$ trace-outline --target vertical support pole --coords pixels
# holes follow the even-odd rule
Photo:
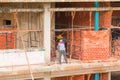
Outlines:
[[[94,28],[96,31],[99,30],[99,11],[95,11],[94,18]],[[99,2],[95,2],[94,5],[95,7],[99,7]]]
[[[45,76],[44,80],[50,80],[52,79],[48,76]]]
[[[108,72],[108,80],[111,80],[111,72]]]
[[[99,74],[97,72],[94,76],[94,80],[99,80]]]
[[[17,29],[17,22],[16,21],[17,17],[17,13],[15,12],[13,13],[14,21],[14,28]],[[16,47],[16,33],[14,33],[14,39],[13,37],[14,41],[14,50]]]
[[[51,80],[50,72],[46,72],[44,73],[45,75],[44,80]]]
[[[94,27],[95,31],[98,31],[99,29],[99,11],[95,11],[94,19],[95,17],[94,22]],[[94,80],[99,80],[99,74],[97,72],[94,76]],[[95,7],[99,7],[99,2],[95,2],[94,5]]]
[[[17,23],[16,24],[17,13],[16,12],[13,13],[14,22],[14,26],[16,29]]]
[[[90,20],[89,23],[91,23],[89,25],[91,30],[93,28],[91,28],[92,16],[92,11],[90,11],[90,16],[89,14],[90,18],[89,16]]]
[[[50,46],[51,42],[50,35],[51,37],[50,31],[51,27],[50,29],[51,24],[50,17],[50,11],[47,10],[50,8],[51,4],[49,3],[45,3],[44,6],[44,24],[43,22],[44,26],[44,42],[45,54],[44,53],[45,57],[45,62],[49,64],[50,62]]]
[[[71,48],[70,53],[71,51],[70,58],[70,63],[71,61],[73,50],[73,45],[74,33],[73,34],[74,30],[73,31],[74,26],[73,28],[74,23],[74,19],[75,15],[76,12],[71,12],[72,20],[71,25],[72,29],[71,36],[71,43],[70,50]]]
[[[51,41],[52,45],[51,46],[52,50],[51,48],[52,52],[51,57],[54,56],[55,50],[55,12],[51,12],[51,39],[52,37]],[[52,3],[51,6],[53,8],[55,8],[55,3]]]

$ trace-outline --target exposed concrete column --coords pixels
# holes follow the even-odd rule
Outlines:
[[[111,80],[111,72],[108,72],[108,80]]]
[[[51,72],[47,72],[43,74],[45,74],[44,80],[51,80],[50,73]]]
[[[51,24],[50,17],[50,11],[47,10],[51,7],[51,3],[45,3],[44,6],[44,18],[43,16],[44,20],[44,23],[43,21],[44,27],[44,41],[45,55],[45,59],[46,63],[50,63],[50,51],[51,39],[50,37],[51,33],[50,31],[51,27],[50,29]]]

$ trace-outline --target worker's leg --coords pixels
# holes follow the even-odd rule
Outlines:
[[[59,62],[61,65],[61,61],[62,51],[59,51]]]
[[[66,52],[64,51],[62,51],[62,53],[64,57],[65,62],[68,63],[66,55]]]

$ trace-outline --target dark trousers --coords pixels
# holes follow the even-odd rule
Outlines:
[[[63,55],[65,62],[68,63],[66,55],[66,52],[64,50],[60,50],[59,53],[59,62],[61,65],[61,61],[62,55]]]

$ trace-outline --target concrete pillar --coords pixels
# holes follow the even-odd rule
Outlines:
[[[51,80],[50,73],[51,72],[47,72],[43,73],[45,74],[44,80]]]
[[[111,80],[111,72],[108,72],[108,80]]]
[[[51,4],[49,3],[45,3],[44,6],[44,17],[43,15],[44,21],[43,23],[44,27],[44,41],[45,55],[45,62],[49,64],[50,62],[50,49],[51,41],[50,34],[51,36],[50,28],[51,30],[50,26],[51,27],[50,15],[50,11],[48,9],[50,8]]]

